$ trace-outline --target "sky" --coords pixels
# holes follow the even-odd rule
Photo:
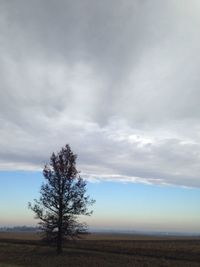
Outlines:
[[[77,167],[81,172],[82,177],[88,181],[88,190],[91,196],[97,200],[92,218],[86,219],[91,227],[155,230],[200,232],[200,141],[200,79],[199,75],[200,63],[200,2],[196,0],[104,0],[100,1],[88,0],[29,0],[0,0],[0,168],[0,226],[31,224],[35,223],[33,216],[27,209],[27,202],[37,197],[42,180],[41,172],[44,164],[48,162],[52,151],[57,152],[66,144],[70,144],[72,149],[78,156]]]

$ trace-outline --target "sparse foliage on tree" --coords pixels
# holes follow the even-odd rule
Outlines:
[[[39,200],[34,199],[34,204],[29,203],[29,207],[35,212],[37,219],[40,219],[39,225],[44,234],[44,238],[49,242],[57,243],[57,253],[59,254],[62,252],[63,242],[66,239],[77,237],[81,234],[87,232],[87,225],[78,221],[78,215],[89,215],[93,212],[88,210],[88,206],[95,202],[86,194],[86,183],[80,176],[76,168],[76,160],[77,156],[72,152],[70,146],[66,145],[59,153],[55,154],[53,153],[50,159],[50,163],[46,165],[43,170],[43,174],[46,181],[41,185],[40,196]]]

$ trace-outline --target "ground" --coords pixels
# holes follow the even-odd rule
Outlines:
[[[182,267],[200,267],[200,238],[163,237],[111,234],[93,234],[75,242],[69,242],[65,244],[63,254],[59,256],[56,255],[55,248],[41,244],[37,234],[23,233],[0,233],[0,267],[15,267],[19,266],[36,267],[63,267],[61,266],[82,267],[86,266],[93,267],[109,267],[113,266],[134,267],[147,267],[151,266],[155,267],[159,266]]]

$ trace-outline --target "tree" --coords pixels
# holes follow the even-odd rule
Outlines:
[[[84,223],[78,223],[78,215],[89,215],[93,212],[88,210],[88,206],[95,202],[86,194],[86,183],[80,176],[76,168],[76,160],[77,156],[72,152],[70,146],[66,145],[56,154],[53,153],[50,159],[50,163],[44,166],[43,173],[46,183],[43,183],[41,187],[39,200],[34,199],[34,206],[29,202],[29,208],[35,212],[37,219],[40,219],[39,225],[44,235],[44,239],[57,245],[57,253],[59,254],[62,252],[63,242],[66,239],[78,237],[87,231],[87,225]]]

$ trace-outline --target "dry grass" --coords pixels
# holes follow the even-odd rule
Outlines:
[[[23,232],[0,232],[0,240],[5,239],[9,239],[26,240],[40,240],[40,236],[39,233]]]
[[[68,242],[65,246],[63,254],[61,256],[57,256],[55,252],[55,248],[40,245],[39,236],[34,234],[18,233],[0,233],[0,267],[13,267],[20,266],[41,267],[39,266],[58,267],[67,266],[82,267],[86,266],[95,267],[119,266],[128,267],[151,267],[164,266],[185,267],[200,267],[200,239],[178,239],[166,238],[162,240],[155,238],[134,236],[108,235],[89,235],[86,239],[73,242]]]

